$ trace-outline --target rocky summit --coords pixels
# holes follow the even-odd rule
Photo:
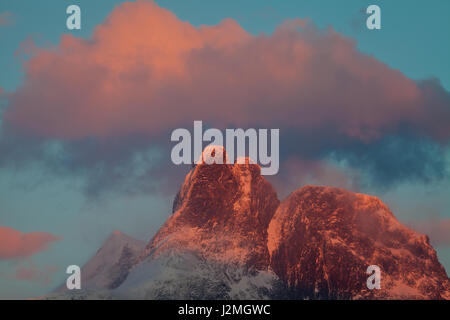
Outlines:
[[[157,233],[146,248],[145,257],[156,257],[162,252],[169,250],[189,250],[197,252],[210,260],[231,265],[236,265],[255,270],[266,270],[269,263],[269,253],[267,247],[267,230],[270,222],[279,204],[278,198],[274,189],[260,174],[260,167],[247,161],[243,164],[210,164],[200,163],[187,175],[185,181],[177,195],[174,204],[174,213]]]

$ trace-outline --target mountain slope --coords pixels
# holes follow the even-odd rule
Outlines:
[[[269,299],[275,296],[280,285],[279,278],[271,271],[250,271],[245,268],[209,260],[199,255],[199,251],[182,250],[175,251],[170,250],[162,253],[155,258],[140,263],[136,268],[132,270],[123,284],[113,292],[115,297],[123,299],[156,299],[160,300],[169,299],[186,299],[193,300],[216,299],[224,300],[233,299]]]

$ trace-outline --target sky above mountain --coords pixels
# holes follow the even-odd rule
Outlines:
[[[402,222],[429,235],[444,265],[450,269],[449,153],[450,125],[450,44],[448,40],[450,2],[444,1],[375,1],[382,9],[382,30],[368,31],[365,25],[367,2],[305,1],[140,1],[123,4],[119,1],[76,1],[82,11],[82,29],[71,31],[66,28],[66,8],[72,1],[4,1],[0,5],[0,218],[0,298],[33,296],[44,293],[64,281],[66,265],[85,263],[111,231],[117,229],[147,241],[170,214],[173,199],[189,167],[175,167],[170,161],[170,132],[179,127],[191,128],[194,120],[202,120],[211,127],[280,128],[280,173],[270,179],[281,198],[305,184],[332,185],[379,196]]]

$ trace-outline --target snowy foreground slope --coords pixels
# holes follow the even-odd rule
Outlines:
[[[118,232],[114,233],[82,269],[82,290],[69,291],[63,288],[47,296],[48,299],[450,299],[450,281],[427,237],[403,226],[383,203],[377,198],[336,188],[312,186],[306,186],[294,192],[280,204],[273,187],[261,176],[259,165],[247,163],[233,165],[199,164],[189,172],[174,202],[174,212],[147,245]],[[369,290],[366,285],[368,265],[378,265],[381,270],[381,289]]]

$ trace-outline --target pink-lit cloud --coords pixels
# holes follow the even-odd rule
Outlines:
[[[7,124],[35,135],[54,138],[73,139],[88,137],[112,137],[137,133],[157,135],[166,130],[188,125],[194,120],[199,119],[218,127],[233,125],[243,127],[256,126],[285,128],[322,129],[363,141],[370,141],[405,128],[440,141],[447,141],[450,136],[448,94],[434,84],[420,85],[373,57],[360,53],[352,40],[344,37],[332,30],[317,30],[311,23],[301,20],[287,21],[271,35],[250,35],[233,20],[227,19],[217,25],[196,27],[177,18],[174,14],[147,0],[121,4],[109,16],[106,21],[96,28],[91,39],[82,39],[65,34],[57,47],[46,49],[35,48],[33,56],[25,65],[26,78],[22,87],[12,94],[9,107],[5,114]]]
[[[60,240],[60,238],[47,232],[36,232],[24,233],[8,227],[0,226],[0,260],[6,260],[21,259],[29,257],[37,253],[47,249],[49,245],[53,242]]]

